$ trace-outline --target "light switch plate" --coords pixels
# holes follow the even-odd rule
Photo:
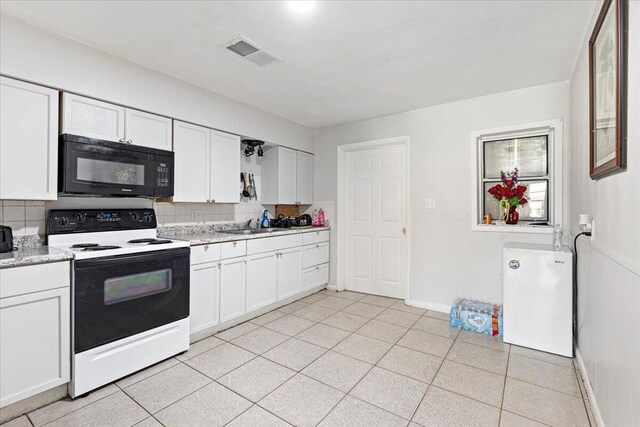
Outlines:
[[[426,199],[425,202],[425,208],[430,209],[435,209],[436,207],[436,203],[435,199]]]
[[[203,211],[198,209],[196,210],[192,210],[191,213],[191,218],[193,222],[198,222],[202,221],[203,217]]]

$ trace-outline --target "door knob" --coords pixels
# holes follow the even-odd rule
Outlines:
[[[405,235],[406,235],[406,228],[403,227],[402,230],[402,234]]]

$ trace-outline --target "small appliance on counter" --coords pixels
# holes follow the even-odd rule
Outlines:
[[[297,226],[297,219],[289,216],[287,217],[286,218],[283,214],[279,214],[277,219],[271,219],[270,222],[270,227],[273,228],[289,228]]]
[[[297,226],[301,227],[305,227],[313,225],[312,224],[312,220],[311,215],[307,214],[302,214],[304,215],[300,215],[297,219]]]
[[[13,242],[12,229],[8,226],[0,225],[0,253],[12,252],[13,248]]]

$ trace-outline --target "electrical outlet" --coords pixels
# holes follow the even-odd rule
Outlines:
[[[203,211],[199,209],[197,209],[191,211],[191,217],[193,222],[201,222],[203,218]]]
[[[435,199],[426,199],[425,202],[425,208],[430,209],[435,209],[436,207],[436,203]]]

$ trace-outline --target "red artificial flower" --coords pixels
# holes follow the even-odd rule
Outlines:
[[[520,205],[524,205],[528,203],[528,200],[527,199],[523,197],[524,198],[521,198],[519,203]]]

